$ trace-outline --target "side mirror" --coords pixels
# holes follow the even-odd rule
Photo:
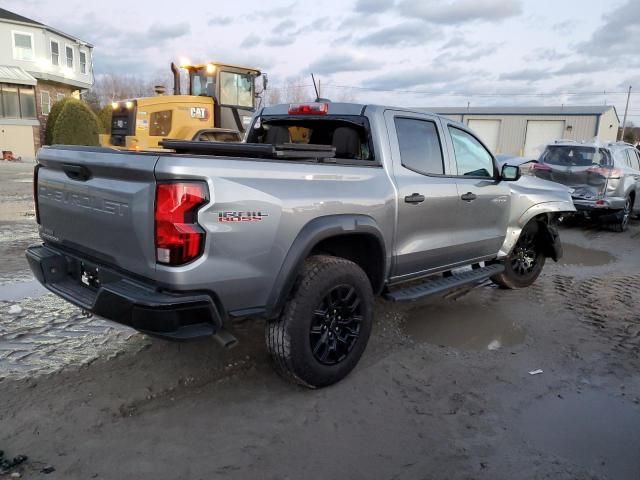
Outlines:
[[[517,181],[521,176],[521,174],[519,166],[503,165],[501,172],[501,179],[505,181]]]

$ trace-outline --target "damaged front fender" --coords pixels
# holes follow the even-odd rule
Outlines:
[[[545,255],[557,262],[562,256],[563,252],[557,229],[553,223],[553,219],[562,213],[575,212],[575,207],[570,199],[566,201],[558,201],[539,203],[526,210],[516,221],[509,225],[504,242],[498,254],[498,258],[504,258],[508,256],[516,244],[525,225],[535,218],[539,218],[542,227],[541,232],[541,247]]]

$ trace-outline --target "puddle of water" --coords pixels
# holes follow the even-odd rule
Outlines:
[[[12,283],[0,286],[0,301],[8,301],[12,302],[21,300],[25,298],[37,298],[48,293],[48,290],[43,287],[37,280],[32,280],[32,281]]]
[[[563,258],[560,259],[559,263],[565,265],[596,266],[605,265],[614,261],[615,257],[606,251],[587,248],[568,243],[563,243]]]
[[[526,439],[542,450],[567,459],[578,465],[592,469],[610,478],[637,480],[640,476],[640,409],[623,400],[617,399],[600,392],[585,392],[581,394],[573,393],[564,395],[562,399],[554,395],[535,403],[524,412],[519,429]]]
[[[524,329],[515,324],[515,317],[496,306],[490,307],[475,305],[445,304],[421,307],[411,310],[404,326],[405,333],[417,341],[467,350],[496,350],[501,348],[514,346],[523,342],[526,334]]]

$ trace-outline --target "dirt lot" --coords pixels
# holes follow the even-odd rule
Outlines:
[[[262,339],[264,325],[250,320],[233,326],[242,344],[232,351],[222,351],[214,341],[166,343],[96,318],[85,318],[79,310],[42,291],[30,278],[22,250],[37,239],[31,205],[30,164],[1,164],[0,169],[0,427],[0,448],[7,456],[28,455],[28,461],[15,470],[25,478],[98,479],[208,479],[212,478],[265,479],[504,479],[525,478],[574,479],[639,479],[640,467],[640,221],[634,221],[628,233],[618,234],[582,224],[560,231],[567,253],[561,264],[549,263],[533,288],[504,292],[489,284],[400,308],[379,301],[371,342],[360,365],[343,383],[314,392],[284,383],[272,372]],[[56,470],[46,475],[40,470],[49,466]]]

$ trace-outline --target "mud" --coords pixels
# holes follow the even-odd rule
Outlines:
[[[404,330],[407,335],[416,341],[466,350],[496,350],[521,344],[525,340],[526,334],[524,329],[519,323],[521,312],[498,305],[491,309],[486,309],[480,304],[459,304],[459,302],[447,302],[443,304],[436,304],[411,310],[404,325]]]
[[[587,466],[599,475],[616,479],[621,478],[640,478],[640,407],[623,399],[613,397],[604,392],[592,390],[584,392],[550,395],[532,405],[530,409],[526,410],[519,422],[519,426],[533,444],[550,454],[561,456],[570,460],[576,464]]]
[[[578,265],[587,267],[600,266],[608,264],[614,261],[616,257],[607,251],[589,248],[569,243],[563,243],[563,258],[560,260],[560,264],[565,265]]]
[[[486,284],[407,306],[376,302],[374,330],[362,361],[345,382],[314,392],[286,384],[272,372],[263,341],[264,322],[249,320],[228,325],[241,342],[234,350],[224,351],[211,339],[188,343],[168,343],[97,318],[86,318],[81,311],[50,294],[38,295],[19,250],[37,237],[34,220],[27,216],[30,185],[19,174],[28,170],[13,170],[0,170],[0,182],[8,175],[11,184],[0,183],[0,199],[20,209],[0,212],[0,393],[0,447],[8,458],[24,453],[30,460],[16,468],[23,478],[250,479],[320,478],[381,479],[639,479],[640,450],[640,243],[640,221],[634,220],[629,231],[621,234],[585,226],[562,227],[560,235],[569,253],[562,263],[548,262],[537,282],[529,289],[505,291]],[[56,468],[52,474],[41,473],[44,467]],[[533,376],[528,373],[538,368],[544,373]]]

